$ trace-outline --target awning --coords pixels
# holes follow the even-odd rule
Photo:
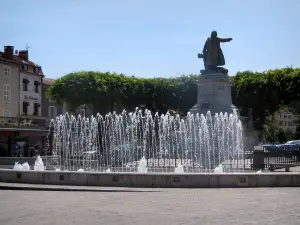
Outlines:
[[[28,102],[24,101],[23,104],[25,106],[29,106],[30,104]]]
[[[34,81],[35,86],[36,85],[40,85],[41,83],[38,81]]]
[[[15,128],[4,128],[0,127],[0,130],[1,132],[6,131],[6,132],[8,131],[12,131],[17,134],[18,137],[21,133],[20,132],[32,132],[43,133],[45,135],[49,134],[49,131],[44,128],[44,129],[37,128],[31,127],[33,128],[25,128],[21,127]],[[21,134],[23,135],[25,133]]]
[[[14,132],[12,131],[0,131],[0,136],[13,137],[14,136]]]
[[[25,78],[23,79],[23,83],[29,83],[29,80]]]
[[[21,130],[18,136],[23,137],[31,137],[33,136],[38,137],[36,136],[43,137],[48,136],[48,132],[49,133],[47,130],[39,131],[33,131],[35,130],[29,131],[23,131]]]
[[[34,107],[40,107],[40,104],[38,103],[34,103]]]

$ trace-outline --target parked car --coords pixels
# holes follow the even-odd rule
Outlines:
[[[270,145],[270,144],[263,145],[264,149],[270,152],[270,151],[287,150],[297,150],[299,149],[300,151],[300,140],[293,140],[289,141],[283,144]]]
[[[300,146],[300,140],[292,140],[285,143],[289,145],[291,145],[289,144],[296,145]]]

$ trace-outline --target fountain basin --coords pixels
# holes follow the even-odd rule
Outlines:
[[[277,173],[221,173],[217,174],[205,173],[186,173],[182,174],[170,173],[126,173],[96,172],[46,171],[22,171],[6,169],[0,169],[0,182],[15,183],[40,184],[55,185],[91,186],[120,187],[154,188],[238,188],[271,187],[300,187],[300,173],[285,173],[281,172]]]

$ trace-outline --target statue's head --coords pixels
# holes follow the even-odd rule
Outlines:
[[[211,34],[211,38],[216,38],[217,36],[217,32],[216,31],[212,31]]]

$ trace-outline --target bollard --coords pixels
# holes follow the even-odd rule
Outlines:
[[[253,169],[256,170],[263,170],[265,169],[264,156],[264,152],[263,148],[255,148],[253,152]]]

